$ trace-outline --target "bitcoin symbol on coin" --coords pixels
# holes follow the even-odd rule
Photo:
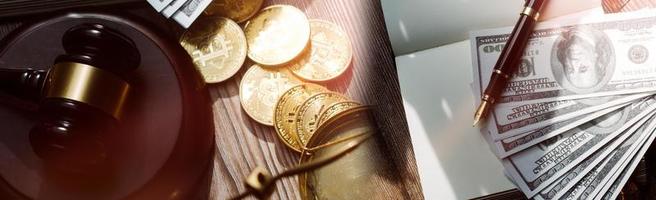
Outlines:
[[[192,53],[194,59],[193,61],[200,64],[203,67],[207,67],[210,65],[215,65],[220,67],[224,64],[225,60],[228,56],[228,51],[232,50],[231,41],[227,41],[223,35],[218,35],[213,41],[209,46],[201,50],[197,50]]]
[[[274,107],[279,97],[290,88],[296,85],[301,84],[300,80],[296,79],[288,70],[283,68],[277,69],[264,68],[258,65],[253,65],[245,74],[240,85],[240,97],[242,104],[242,106],[248,115],[256,121],[265,125],[273,126]]]
[[[239,25],[229,19],[221,17],[203,17],[196,23],[183,35],[180,43],[190,55],[196,67],[207,83],[216,83],[221,82],[233,76],[241,67],[245,60],[247,51],[246,44],[246,39]]]
[[[319,82],[331,80],[336,78],[345,72],[350,64],[352,57],[352,51],[350,41],[344,31],[336,25],[330,22],[319,20],[310,20],[312,34],[310,45],[304,54],[300,55],[296,62],[289,63],[290,70],[296,75],[306,80]]]

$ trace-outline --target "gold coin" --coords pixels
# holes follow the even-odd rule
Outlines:
[[[292,60],[302,53],[309,42],[310,34],[310,27],[308,19],[302,11],[292,6],[286,5],[274,5],[264,9],[254,17],[246,24],[245,29],[248,46],[248,57],[252,60],[262,65],[273,66],[284,64]]]
[[[305,146],[318,126],[319,115],[324,111],[327,105],[338,102],[347,100],[347,98],[339,93],[331,92],[322,92],[314,95],[309,98],[298,108],[296,122],[297,133],[299,138],[302,145]]]
[[[302,146],[298,143],[299,139],[296,133],[296,118],[297,110],[301,103],[302,103],[312,95],[328,90],[323,87],[315,84],[305,83],[304,84],[298,85],[291,88],[281,95],[276,105],[274,113],[274,126],[279,137],[286,145],[294,150],[299,152],[302,150]]]
[[[218,15],[229,18],[233,20],[238,23],[242,23],[250,18],[260,9],[263,4],[264,0],[214,0],[208,7],[204,12],[209,15]]]
[[[340,113],[348,110],[352,108],[361,106],[358,102],[352,101],[340,101],[342,102],[337,102],[327,106],[325,110],[319,115],[318,125],[317,126],[321,125],[322,123]]]
[[[284,68],[274,69],[264,68],[256,64],[249,68],[242,78],[240,85],[240,99],[242,107],[251,118],[260,123],[266,125],[273,126],[274,107],[281,94],[290,88],[301,83],[301,81],[293,76],[288,70]]]
[[[311,32],[311,39],[308,49],[294,62],[288,66],[294,74],[308,81],[326,81],[334,79],[343,74],[349,67],[353,55],[350,41],[346,33],[336,24],[327,21],[319,20],[310,20]]]
[[[193,59],[194,64],[203,77],[206,83],[216,83],[221,82],[231,77],[238,72],[245,60],[247,51],[246,39],[242,30],[236,23],[229,19],[221,17],[204,17],[192,26],[182,37],[180,43]]]

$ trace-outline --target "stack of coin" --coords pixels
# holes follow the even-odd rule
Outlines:
[[[308,126],[284,125],[283,121],[297,121],[289,118],[299,115],[298,124],[316,124],[318,121],[307,121],[309,116],[318,118],[322,111],[334,101],[347,101],[343,95],[332,92],[309,99],[311,95],[327,92],[325,88],[307,82],[325,83],[342,75],[349,67],[353,55],[350,41],[344,31],[334,23],[322,20],[309,20],[300,9],[288,5],[273,5],[263,9],[246,23],[244,27],[248,49],[247,57],[257,64],[251,66],[242,79],[240,86],[240,93],[243,107],[247,114],[256,121],[265,125],[273,125],[283,141],[294,150],[300,151],[303,143],[312,131]],[[279,112],[295,115],[276,118]],[[284,105],[287,107],[274,107],[276,100],[285,101],[275,105]],[[313,100],[304,107],[301,105],[307,100]],[[283,92],[292,93],[285,96]]]
[[[311,82],[324,84],[335,79],[346,72],[351,63],[353,53],[350,41],[346,33],[337,25],[331,22],[315,19],[308,19],[304,12],[290,5],[273,5],[256,12],[263,5],[263,0],[244,1],[232,0],[216,0],[205,11],[206,15],[197,20],[183,36],[180,42],[192,58],[196,67],[207,83],[217,83],[227,80],[236,74],[248,58],[255,63],[248,68],[241,80],[239,91],[241,104],[245,112],[255,121],[264,125],[273,126],[284,143],[292,149],[300,152],[319,124],[346,109],[361,105],[341,95]],[[237,23],[245,22],[242,30]]]
[[[329,90],[321,86],[310,83],[304,83],[290,88],[281,95],[275,106],[274,115],[274,126],[279,137],[287,146],[296,151],[300,152],[306,147],[309,140],[314,134],[318,126],[320,126],[322,121],[326,121],[345,111],[355,107],[362,107],[359,103],[355,102],[340,94]]]
[[[302,199],[394,199],[402,191],[395,189],[395,180],[385,177],[392,177],[394,173],[384,152],[383,142],[379,136],[376,124],[369,112],[369,107],[360,106],[342,110],[325,121],[317,128],[317,132],[308,140],[307,147],[301,155],[300,162],[305,163],[319,162],[339,154],[344,154],[341,158],[334,160],[329,164],[317,169],[307,171],[299,176],[299,188]],[[355,148],[345,151],[355,143]],[[381,192],[381,188],[386,188],[386,192]],[[358,144],[358,140],[364,141]]]

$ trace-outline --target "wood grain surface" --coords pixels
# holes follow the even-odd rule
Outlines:
[[[355,100],[373,106],[373,113],[383,137],[385,152],[396,175],[397,192],[402,191],[398,199],[423,199],[415,160],[404,112],[392,49],[387,34],[380,2],[373,0],[267,0],[264,6],[276,4],[287,4],[295,6],[305,12],[310,19],[321,19],[333,22],[341,26],[349,36],[353,45],[354,55],[350,69],[340,79],[326,83],[329,89],[343,93]],[[297,164],[300,155],[288,149],[278,138],[273,128],[259,124],[247,116],[241,107],[239,96],[239,85],[242,75],[252,63],[247,63],[236,76],[222,83],[210,85],[209,88],[213,103],[216,146],[212,170],[197,199],[226,199],[246,191],[243,181],[255,167],[262,166],[274,174],[278,174],[288,168]],[[171,37],[179,37],[183,30],[173,22],[161,17],[144,2],[137,4],[131,4],[127,12],[152,21],[164,31],[170,31]],[[300,199],[298,181],[294,177],[284,179],[277,184],[271,199]],[[23,22],[44,17],[43,15],[26,17],[14,15],[10,18],[0,18],[0,39]],[[68,3],[56,4],[64,8],[77,7],[73,0]],[[17,8],[11,9],[4,9],[21,15],[21,9]],[[125,7],[113,8],[117,10],[126,11]],[[111,8],[107,10],[99,9],[105,12],[112,12]]]
[[[656,1],[654,0],[602,0],[602,6],[604,10],[606,13],[627,12],[637,10],[644,8],[652,8],[656,7]]]
[[[329,89],[341,92],[355,100],[374,106],[374,114],[385,141],[388,154],[399,177],[398,186],[406,193],[398,197],[405,199],[423,199],[421,189],[400,93],[393,53],[389,42],[379,1],[327,0],[275,0],[267,2],[265,6],[275,4],[287,4],[295,6],[304,11],[310,19],[322,19],[333,22],[341,26],[351,38],[354,52],[351,69],[342,77],[328,84]],[[238,88],[241,77],[249,65],[248,63],[237,76],[223,83],[210,86],[210,93],[214,101],[216,136],[216,150],[210,199],[224,199],[245,191],[243,180],[256,166],[263,166],[275,175],[298,162],[299,154],[291,151],[278,139],[273,128],[261,125],[249,118],[242,109],[240,105]],[[282,180],[277,187],[272,199],[299,199],[297,178],[288,178]]]

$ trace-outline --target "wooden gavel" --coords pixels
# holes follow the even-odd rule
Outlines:
[[[57,57],[53,66],[46,70],[24,69],[0,69],[0,91],[4,92],[22,99],[39,103],[38,121],[29,132],[29,138],[33,150],[43,160],[45,165],[65,172],[86,173],[105,165],[109,155],[108,138],[113,138],[130,88],[127,76],[139,66],[141,56],[132,40],[118,32],[99,24],[82,24],[69,29],[63,36],[62,43],[66,53]]]

